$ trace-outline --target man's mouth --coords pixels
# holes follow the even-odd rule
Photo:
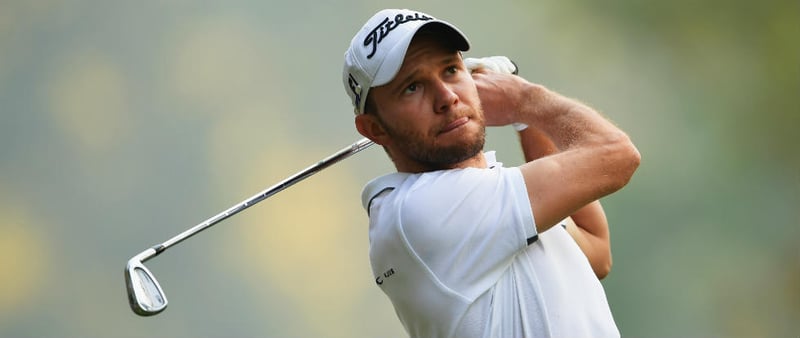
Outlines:
[[[464,116],[453,121],[448,124],[441,130],[439,134],[443,134],[449,132],[458,128],[464,125],[468,122],[469,122],[469,117]]]

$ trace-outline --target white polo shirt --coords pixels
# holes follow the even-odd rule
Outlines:
[[[563,226],[555,226],[543,233],[537,235],[529,200],[522,175],[518,168],[503,168],[491,152],[486,154],[489,169],[472,168],[429,172],[420,174],[394,173],[370,181],[362,193],[362,202],[369,215],[370,260],[376,283],[390,299],[401,322],[411,337],[620,337],[601,285],[585,256]]]

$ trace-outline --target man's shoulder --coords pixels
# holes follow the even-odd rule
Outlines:
[[[367,210],[369,210],[369,206],[374,198],[385,191],[394,189],[401,185],[411,174],[398,172],[377,177],[368,182],[364,187],[361,194],[362,206]]]
[[[511,168],[496,167],[482,169],[472,168],[434,171],[414,174],[406,173],[392,173],[373,179],[364,186],[361,196],[363,206],[367,211],[374,198],[388,196],[392,193],[393,198],[399,198],[405,201],[407,197],[413,197],[411,202],[425,203],[430,199],[435,200],[447,197],[451,200],[456,196],[486,193],[497,193],[501,187],[520,182],[515,176],[520,176],[518,168]]]
[[[370,201],[379,195],[387,191],[401,189],[413,189],[418,192],[421,189],[439,189],[443,186],[436,183],[447,183],[448,180],[458,179],[459,175],[463,170],[460,169],[456,170],[444,170],[419,173],[408,173],[398,172],[384,175],[373,179],[364,186],[361,196],[363,207],[368,208]],[[457,188],[446,184],[453,189]]]

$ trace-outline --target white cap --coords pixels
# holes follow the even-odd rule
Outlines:
[[[387,84],[393,79],[401,67],[407,50],[412,39],[418,30],[424,26],[431,24],[436,24],[444,28],[444,31],[451,35],[448,39],[459,51],[468,51],[469,43],[465,35],[453,25],[424,13],[406,9],[384,9],[372,16],[354,37],[344,56],[343,82],[347,93],[350,97],[354,106],[356,115],[363,113],[366,99],[370,88]]]

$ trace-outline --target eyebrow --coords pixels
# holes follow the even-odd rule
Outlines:
[[[392,87],[392,91],[396,92],[396,91],[405,89],[406,85],[406,84],[411,82],[413,78],[415,78],[419,72],[418,70],[415,70],[409,74],[401,79],[393,89]]]

